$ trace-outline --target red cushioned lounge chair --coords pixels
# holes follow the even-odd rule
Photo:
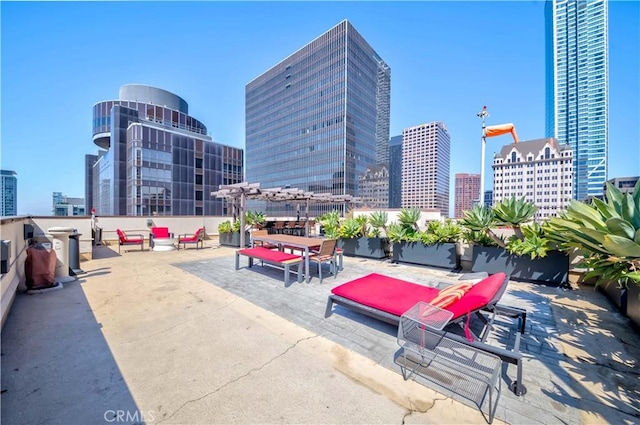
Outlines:
[[[141,250],[144,250],[143,246],[144,242],[144,238],[142,234],[136,234],[128,235],[123,231],[121,229],[117,229],[116,231],[118,235],[118,248],[120,254],[120,247],[123,245],[140,245]]]
[[[178,248],[179,250],[182,243],[184,249],[186,249],[186,244],[195,244],[197,250],[199,244],[201,248],[204,246],[204,242],[205,228],[201,226],[193,235],[187,234],[183,234],[179,235],[178,240]]]
[[[453,313],[449,323],[461,323],[472,313],[476,314],[485,325],[480,339],[472,341],[459,335],[445,331],[436,331],[448,338],[499,356],[502,360],[517,365],[517,380],[512,383],[512,389],[518,396],[527,392],[522,383],[522,356],[519,350],[520,339],[525,330],[526,310],[497,304],[508,286],[508,277],[503,273],[498,273],[484,279],[472,286],[456,301],[442,308]],[[373,273],[332,288],[332,293],[328,298],[325,317],[330,317],[334,303],[366,315],[395,325],[399,324],[401,316],[419,302],[431,303],[442,292],[435,288],[421,285],[379,274]],[[485,342],[497,314],[519,319],[519,329],[513,351],[489,345]],[[482,313],[490,313],[489,319]]]

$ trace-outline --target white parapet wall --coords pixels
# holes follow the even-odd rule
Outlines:
[[[3,217],[0,222],[0,233],[2,241],[9,241],[10,245],[9,256],[7,263],[7,272],[0,276],[0,284],[1,326],[3,326],[14,299],[19,284],[24,284],[25,280],[25,264],[27,253],[27,241],[24,236],[24,224],[32,224],[30,217]]]
[[[387,226],[393,222],[399,222],[398,215],[402,209],[354,209],[352,210],[354,218],[360,215],[369,215],[374,212],[381,211],[387,212],[388,216]],[[444,220],[439,210],[431,209],[427,209],[425,210],[421,210],[420,218],[418,222],[418,226],[420,230],[426,230],[426,225],[429,221],[440,220]]]

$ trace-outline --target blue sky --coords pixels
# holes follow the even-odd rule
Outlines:
[[[99,101],[117,98],[120,85],[138,83],[160,87],[180,95],[189,103],[190,114],[204,123],[218,142],[244,148],[244,88],[248,82],[342,20],[348,18],[391,68],[391,136],[400,134],[403,128],[437,120],[445,122],[451,135],[451,194],[453,198],[453,174],[460,172],[480,173],[480,121],[475,115],[486,104],[491,115],[487,125],[513,122],[522,141],[544,137],[544,2],[466,2],[209,2],[1,3],[1,168],[18,172],[18,214],[50,215],[52,192],[58,191],[72,197],[84,197],[84,155],[98,152],[91,138],[92,106]],[[609,8],[610,85],[609,178],[640,174],[640,2],[610,1]],[[487,176],[491,154],[512,141],[506,136],[487,141]]]

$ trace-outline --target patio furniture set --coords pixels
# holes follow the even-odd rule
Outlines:
[[[334,304],[398,326],[397,341],[403,354],[397,360],[405,380],[415,375],[429,379],[439,374],[429,372],[437,365],[447,369],[445,383],[450,383],[476,403],[482,413],[484,402],[488,400],[488,423],[493,421],[501,391],[501,373],[503,361],[516,366],[516,377],[508,386],[519,397],[527,392],[523,382],[523,361],[520,344],[526,325],[526,310],[498,303],[508,287],[509,277],[500,271],[476,283],[461,282],[453,285],[441,283],[435,288],[375,273],[351,280],[332,289],[327,301],[325,317],[329,317],[334,311]],[[321,263],[325,261],[331,263],[331,271],[335,278],[340,269],[335,248],[336,240],[325,240],[278,234],[253,234],[252,248],[236,250],[235,269],[239,270],[239,256],[249,257],[249,267],[253,266],[253,259],[285,269],[285,286],[289,285],[289,273],[297,273],[298,282],[302,282],[303,274],[310,282],[309,264],[313,261],[318,262],[319,276],[322,283]],[[513,347],[509,349],[489,344],[488,337],[495,324],[497,315],[517,322]],[[478,317],[482,326],[478,336],[470,329],[471,317]],[[455,324],[463,327],[459,333],[449,326]]]
[[[168,227],[152,227],[149,236],[149,246],[152,251],[169,251],[182,248],[185,249],[187,244],[192,244],[196,246],[196,249],[204,247],[205,228],[201,227],[192,234],[181,234],[174,238],[174,233],[169,231]],[[141,250],[144,250],[144,236],[141,234],[128,234],[121,229],[117,229],[118,241],[118,253],[120,250],[121,246],[139,245]]]

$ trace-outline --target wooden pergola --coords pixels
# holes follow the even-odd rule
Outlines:
[[[241,183],[226,185],[220,185],[218,191],[211,192],[211,196],[219,198],[225,198],[231,200],[233,208],[235,221],[237,212],[240,217],[240,228],[245,229],[245,207],[247,199],[258,200],[263,200],[271,202],[305,202],[305,235],[309,235],[309,206],[311,203],[318,204],[347,204],[357,202],[359,199],[347,194],[341,195],[336,195],[325,193],[317,193],[305,191],[295,188],[270,188],[264,189],[260,188],[260,183],[253,183],[243,182]],[[240,235],[240,246],[245,247],[245,232],[241,230]]]

